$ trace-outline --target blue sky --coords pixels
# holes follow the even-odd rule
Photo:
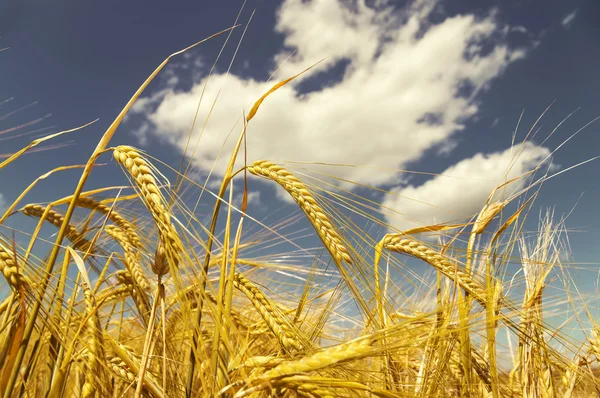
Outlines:
[[[225,138],[245,110],[276,81],[292,75],[321,60],[326,59],[296,82],[268,98],[248,130],[249,161],[265,158],[283,162],[302,172],[304,168],[293,161],[353,164],[361,167],[308,168],[313,174],[322,172],[391,191],[387,194],[358,191],[403,214],[384,211],[385,220],[399,229],[464,218],[479,211],[491,189],[501,181],[515,151],[510,152],[512,134],[523,111],[516,142],[520,142],[541,113],[554,101],[531,145],[518,146],[523,155],[515,162],[511,177],[528,171],[576,131],[600,115],[600,49],[600,5],[594,0],[489,2],[405,1],[372,1],[356,3],[334,0],[291,0],[276,2],[249,0],[240,15],[240,26],[232,35],[207,85],[192,143],[200,136],[201,127],[217,94],[219,98],[193,159],[196,175],[203,176],[216,160],[215,176],[219,176],[227,157],[215,158]],[[46,133],[72,128],[99,118],[93,126],[55,140],[68,146],[27,156],[0,172],[0,192],[3,204],[10,203],[28,183],[44,172],[60,165],[85,163],[105,129],[144,79],[171,53],[232,25],[243,2],[219,0],[170,4],[163,2],[4,2],[0,7],[0,48],[9,48],[0,53],[0,102],[12,98],[0,106],[0,132],[51,114],[35,125],[0,134],[1,154],[17,150],[42,132],[20,135],[47,126]],[[110,143],[136,145],[171,165],[178,166],[201,90],[225,39],[226,34],[175,59],[149,88]],[[578,274],[585,288],[594,289],[597,270],[597,243],[600,238],[598,162],[589,163],[545,183],[532,215],[534,228],[537,209],[552,206],[559,217],[577,205],[566,225],[579,231],[569,235],[576,261],[588,270]],[[553,156],[552,162],[563,169],[600,155],[599,123],[585,129]],[[71,193],[81,171],[74,170],[41,183],[25,202],[47,201]],[[256,182],[252,185],[254,213],[259,220],[275,208],[288,212],[292,208],[272,186]],[[127,183],[121,172],[107,155],[87,187]],[[447,175],[443,177],[398,172],[402,169]],[[252,17],[233,63],[231,59],[253,11]],[[561,120],[577,110],[575,114],[544,142]],[[35,103],[7,118],[1,116]],[[356,189],[353,185],[341,184],[341,189]]]

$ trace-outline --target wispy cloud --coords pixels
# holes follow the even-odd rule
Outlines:
[[[577,10],[575,10],[568,14],[562,19],[561,24],[565,29],[569,29],[572,26],[577,15]]]

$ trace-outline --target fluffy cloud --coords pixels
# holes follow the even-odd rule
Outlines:
[[[355,182],[376,185],[398,182],[396,169],[421,158],[425,151],[434,147],[447,151],[452,150],[452,136],[463,129],[465,121],[478,112],[478,95],[513,62],[525,56],[525,49],[512,49],[507,43],[508,28],[500,24],[494,16],[456,15],[432,24],[435,1],[419,0],[402,10],[392,9],[379,0],[377,8],[366,7],[364,0],[355,1],[351,7],[343,0],[285,0],[277,12],[276,31],[283,35],[285,47],[274,58],[275,80],[286,78],[325,58],[323,62],[296,82],[280,89],[265,101],[248,129],[248,161],[265,158],[275,161],[296,160],[368,166],[330,170],[332,174]],[[184,152],[186,145],[196,168],[206,172],[215,164],[214,175],[222,175],[237,134],[241,128],[240,118],[262,94],[269,90],[274,83],[247,79],[231,74],[215,74],[208,80],[202,79],[188,91],[166,89],[159,95],[143,100],[132,111],[146,117],[138,136],[144,138],[151,132]],[[339,80],[307,93],[298,89],[298,84],[309,79],[318,84],[323,74],[343,63],[347,66]],[[188,135],[201,95],[202,101],[197,125],[188,147]],[[223,144],[231,130],[231,138]]]
[[[546,148],[540,147],[528,142],[503,151],[489,154],[477,154],[471,158],[465,159],[450,167],[442,173],[419,186],[408,186],[391,190],[385,197],[382,203],[384,214],[389,225],[400,230],[406,230],[415,227],[456,220],[461,221],[479,212],[494,188],[506,181],[523,175],[537,166],[549,157],[550,151]],[[520,179],[506,186],[503,191],[509,195],[525,185],[527,179]]]

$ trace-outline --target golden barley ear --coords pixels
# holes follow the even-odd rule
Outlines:
[[[254,175],[267,178],[275,182],[285,189],[296,202],[306,215],[316,231],[325,246],[338,264],[345,262],[351,265],[352,259],[339,234],[334,227],[329,218],[310,192],[301,181],[284,168],[266,160],[259,160],[247,167],[247,170]]]
[[[410,255],[420,259],[426,262],[435,268],[451,280],[456,280],[461,287],[475,298],[484,308],[487,304],[487,295],[485,287],[465,272],[461,270],[458,265],[445,256],[442,255],[413,239],[408,238],[403,234],[387,234],[382,241],[384,249],[394,252]]]
[[[273,333],[278,339],[282,346],[289,352],[301,351],[303,347],[302,344],[296,336],[288,320],[284,318],[282,314],[277,310],[272,302],[250,281],[240,274],[235,274],[233,283],[236,288],[245,294],[259,312]]]
[[[169,271],[169,263],[176,268],[181,260],[182,244],[174,225],[171,220],[172,215],[165,204],[165,200],[157,184],[154,173],[146,159],[141,155],[137,149],[129,146],[119,146],[114,149],[113,154],[116,162],[125,168],[134,180],[138,188],[141,192],[141,196],[146,206],[150,212],[155,222],[159,232],[160,241],[152,270],[159,276],[166,275]],[[168,256],[169,262],[166,261]]]
[[[17,264],[17,262],[14,254],[0,244],[0,272],[14,291],[19,292],[21,291],[21,287],[31,284],[28,278],[23,273]]]

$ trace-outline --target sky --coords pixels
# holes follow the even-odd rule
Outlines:
[[[37,136],[83,125],[97,119],[93,125],[50,142],[58,148],[26,155],[0,172],[0,208],[8,206],[33,179],[58,166],[85,163],[106,128],[146,77],[170,54],[233,25],[236,20],[240,26],[173,59],[138,100],[110,143],[135,145],[176,168],[185,150],[196,108],[199,120],[192,133],[194,175],[201,179],[211,170],[216,178],[222,175],[229,154],[240,128],[240,118],[274,83],[314,67],[267,98],[247,129],[248,162],[265,158],[319,178],[339,189],[370,196],[380,207],[384,220],[398,230],[468,218],[480,211],[492,189],[507,179],[520,176],[543,162],[552,174],[600,155],[599,123],[594,123],[577,132],[600,115],[600,47],[600,4],[595,0],[565,1],[433,1],[252,0],[228,1],[178,2],[176,6],[158,1],[44,2],[12,0],[0,4],[0,155],[16,151]],[[532,214],[550,206],[558,217],[567,216],[571,249],[581,271],[576,275],[585,289],[596,289],[600,232],[598,161],[592,161],[545,182]],[[294,208],[289,199],[271,184],[253,181],[250,204],[258,219],[277,209],[285,213]],[[81,170],[70,170],[41,182],[25,202],[47,201],[72,193]],[[109,155],[103,157],[87,188],[128,183]],[[529,141],[523,142],[537,119],[549,107]],[[325,163],[339,166],[305,165],[293,162]],[[525,182],[515,182],[510,190],[518,189]]]

